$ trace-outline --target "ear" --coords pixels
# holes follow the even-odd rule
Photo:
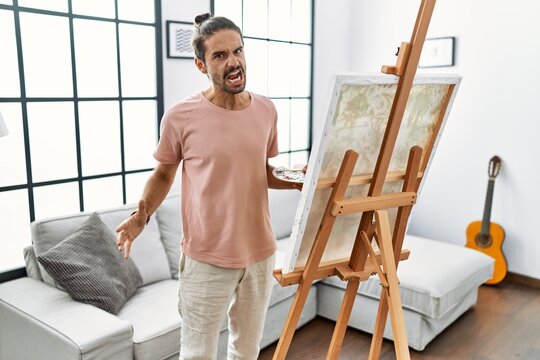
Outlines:
[[[195,56],[194,62],[195,60],[195,64],[199,70],[200,71],[204,74],[207,74],[208,72],[208,71],[204,62],[200,59],[196,57]]]

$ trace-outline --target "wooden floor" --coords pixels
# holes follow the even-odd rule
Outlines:
[[[411,359],[502,360],[516,359],[533,360],[540,360],[540,290],[511,282],[504,282],[496,286],[481,286],[477,305],[464,314],[430,343],[423,352],[417,352],[411,349]],[[334,325],[333,321],[318,317],[297,331],[286,360],[312,360],[325,359]],[[354,329],[348,328],[339,359],[367,359],[372,335]],[[392,342],[384,340],[380,359],[396,359]],[[259,360],[271,360],[276,344],[272,344],[261,352]]]

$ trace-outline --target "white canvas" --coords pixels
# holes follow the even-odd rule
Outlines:
[[[314,143],[303,188],[285,258],[282,268],[284,274],[292,271],[296,267],[304,266],[308,257],[331,192],[331,188],[315,190],[321,179],[336,177],[346,150],[351,149],[360,153],[352,176],[373,174],[397,87],[398,77],[387,75],[337,75],[326,122],[320,138]],[[428,76],[416,75],[403,118],[388,172],[405,172],[410,148],[417,145],[424,149],[420,169],[425,179],[429,163],[432,158],[460,82],[461,77],[454,75],[432,75]],[[350,255],[362,213],[337,217],[323,257],[322,262],[346,258]],[[344,198],[366,196],[370,185],[349,186]],[[382,193],[401,192],[402,181],[386,182]],[[392,209],[389,213],[392,226],[394,222],[396,211]]]

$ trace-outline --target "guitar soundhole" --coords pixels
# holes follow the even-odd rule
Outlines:
[[[492,237],[490,236],[492,235],[479,233],[479,234],[476,235],[475,239],[476,245],[482,248],[486,248],[490,247],[492,243]]]

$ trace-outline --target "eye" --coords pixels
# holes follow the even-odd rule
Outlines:
[[[218,53],[214,55],[214,58],[217,59],[221,59],[225,56],[224,55],[223,53]]]
[[[234,51],[235,54],[239,54],[243,52],[243,48],[239,48]]]

